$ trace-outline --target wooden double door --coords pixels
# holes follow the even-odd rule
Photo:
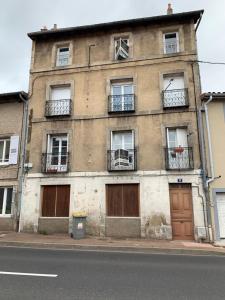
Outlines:
[[[43,186],[42,203],[42,216],[45,217],[68,217],[69,215],[70,194],[70,186],[68,185],[45,185],[47,186]]]
[[[194,233],[193,226],[194,228],[193,216],[192,195],[192,191],[191,184],[170,184],[169,188],[170,192],[171,219],[173,239],[176,240],[194,240]]]

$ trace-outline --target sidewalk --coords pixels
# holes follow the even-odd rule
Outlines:
[[[119,239],[99,237],[89,237],[79,240],[75,240],[64,234],[44,235],[39,234],[7,232],[9,233],[0,232],[0,247],[4,246],[40,248],[61,249],[81,249],[86,250],[119,251],[129,251],[151,253],[168,253],[181,254],[204,255],[225,255],[225,247],[216,247],[210,244],[198,243],[186,241],[173,241],[157,240],[135,239]]]

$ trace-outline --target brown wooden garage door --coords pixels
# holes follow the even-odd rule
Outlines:
[[[115,216],[134,217],[138,217],[139,215],[139,185],[137,184],[114,184],[112,185],[108,185],[106,186],[107,200],[107,216]]]
[[[43,190],[42,211],[42,216],[45,217],[68,217],[69,215],[70,192],[70,186],[68,185],[58,185],[56,186],[43,186]]]
[[[173,235],[173,239],[178,240],[194,240],[193,229],[193,220],[192,197],[192,192],[191,185],[187,184],[170,184],[170,195],[171,215],[172,231]]]

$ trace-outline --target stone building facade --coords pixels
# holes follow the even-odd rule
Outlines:
[[[27,94],[24,92],[14,92],[12,93],[8,93],[0,94],[0,111],[1,115],[0,120],[0,231],[10,231],[18,229],[19,222],[21,194],[22,188],[21,184],[23,165],[23,159],[25,151],[25,137],[26,125],[27,103]]]
[[[158,238],[162,239],[198,239],[205,238],[204,208],[204,196],[202,188],[201,165],[199,150],[198,127],[196,114],[200,99],[199,69],[197,62],[196,33],[203,11],[185,12],[154,17],[63,29],[46,29],[28,34],[33,43],[30,76],[30,97],[28,139],[28,162],[33,165],[27,176],[21,218],[21,229],[25,231],[56,232],[71,232],[72,212],[81,210],[87,212],[87,233],[95,235],[108,236]]]

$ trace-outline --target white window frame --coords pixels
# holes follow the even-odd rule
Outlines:
[[[70,51],[70,47],[71,46],[67,45],[62,46],[64,45],[57,47],[56,54],[56,67],[62,67],[70,65],[70,53],[71,49]],[[59,60],[60,56],[60,49],[64,49],[62,48],[68,48],[68,63],[66,64],[61,64],[59,63],[60,59]]]
[[[10,157],[9,157],[8,161],[5,161],[5,155],[6,147],[6,143],[9,141],[10,144],[10,138],[3,138],[5,139],[0,139],[0,142],[4,142],[3,149],[2,161],[0,161],[0,165],[9,165],[9,161]],[[10,147],[9,150],[10,151]],[[10,152],[9,153],[10,156]]]
[[[173,54],[178,53],[180,52],[179,37],[179,32],[177,31],[173,31],[175,32],[165,32],[163,35],[163,40],[164,50],[164,54]],[[168,34],[176,34],[176,35],[177,51],[172,53],[167,53],[166,50],[166,35]]]
[[[111,150],[113,150],[113,134],[116,133],[120,133],[131,132],[132,136],[132,148],[130,149],[125,149],[125,148],[124,146],[124,150],[133,150],[134,148],[134,130],[129,130],[130,129],[126,130],[112,130],[111,133]]]
[[[51,168],[56,170],[57,171],[66,171],[68,167],[68,134],[53,134],[55,135],[49,134],[48,137],[47,150],[46,169]],[[59,148],[61,151],[59,151],[58,158],[58,164],[56,165],[51,164],[52,154],[52,144],[53,138],[59,138],[60,140]],[[66,150],[67,163],[64,165],[61,164],[62,153],[62,143],[63,139],[65,141],[66,139],[67,143],[67,152]],[[65,170],[63,168],[64,166]]]
[[[10,186],[4,187],[0,186],[0,188],[4,189],[3,201],[2,212],[1,214],[0,212],[0,217],[10,217],[12,214],[13,198],[13,187],[8,187]],[[8,189],[12,189],[12,193],[11,206],[11,210],[10,214],[6,214],[5,212],[6,208],[6,203],[7,199]]]
[[[124,87],[127,86],[131,86],[132,88],[133,100],[132,98],[133,102],[132,104],[133,106],[133,111],[134,109],[134,86],[133,79],[132,81],[116,82],[112,82],[111,85],[111,93],[112,97],[114,96],[113,91],[113,87],[116,86],[121,86],[122,93],[121,93],[122,109],[121,111],[127,111],[124,108],[125,101],[124,96],[125,95],[127,95],[124,92]],[[113,106],[114,97],[111,102],[111,110],[114,111],[114,104]]]
[[[123,59],[124,60],[129,59],[130,57],[130,48],[129,37],[125,37],[122,36],[114,38],[114,58],[116,61],[120,61],[119,60],[117,57],[116,49],[117,45],[117,42],[120,40],[125,40],[128,42],[126,43],[129,49],[127,50],[129,50],[128,53],[128,57]]]

